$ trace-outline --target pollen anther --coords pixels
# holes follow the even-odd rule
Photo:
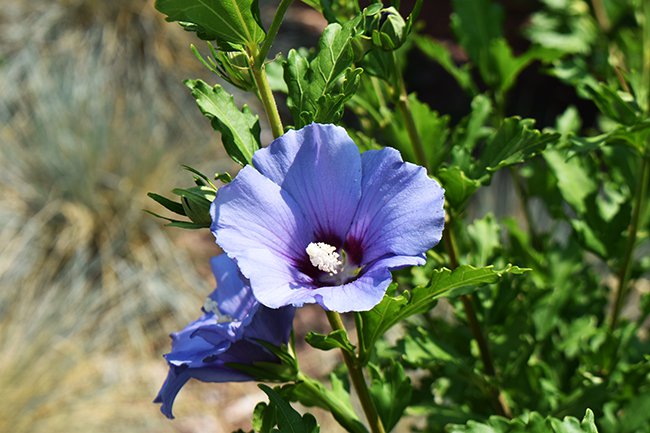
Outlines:
[[[342,264],[339,253],[336,252],[336,248],[326,243],[321,242],[315,243],[312,242],[307,246],[306,251],[309,256],[311,264],[320,270],[331,275],[337,274],[341,269]]]

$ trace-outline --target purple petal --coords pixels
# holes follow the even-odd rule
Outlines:
[[[255,266],[254,262],[247,265],[242,262],[254,260],[255,251],[266,251],[288,262],[295,263],[304,257],[306,247],[312,239],[312,233],[295,201],[276,184],[262,175],[251,166],[245,166],[233,181],[219,190],[211,208],[212,224],[211,229],[218,243],[228,255],[236,261],[243,275],[250,279],[250,268]]]
[[[216,316],[214,319],[213,323],[201,327],[192,334],[192,338],[202,339],[215,347],[221,347],[229,343],[237,341],[241,339],[247,326],[253,318],[259,304],[257,304],[252,310],[250,316],[246,318],[246,321],[217,322]]]
[[[238,263],[243,274],[249,278],[254,295],[258,302],[270,308],[277,308],[289,305],[300,307],[305,303],[314,302],[310,293],[314,285],[311,278],[301,272],[292,264],[285,259],[276,255],[265,249],[251,249],[238,255]]]
[[[311,223],[318,241],[341,244],[351,224],[361,193],[361,158],[357,147],[343,128],[332,125],[323,125],[314,123],[296,131],[290,131],[271,143],[269,147],[257,151],[253,158],[253,163],[260,172],[285,190],[293,197],[307,219]]]
[[[317,302],[326,309],[342,313],[352,311],[366,311],[371,309],[380,302],[392,280],[390,270],[406,266],[421,265],[425,263],[424,257],[395,256],[381,259],[367,266],[360,277],[342,286],[336,286],[324,287],[313,290],[314,296]]]
[[[290,306],[275,311],[261,306],[253,297],[247,280],[242,277],[235,263],[224,255],[212,259],[211,265],[219,286],[209,297],[213,300],[219,302],[216,313],[211,310],[179,332],[172,334],[172,351],[165,356],[169,366],[169,371],[166,379],[154,402],[162,403],[161,410],[167,417],[173,418],[172,408],[175,397],[187,381],[192,378],[207,382],[247,381],[253,378],[230,367],[230,363],[251,364],[258,362],[278,362],[278,358],[256,341],[263,340],[278,346],[287,343],[291,331],[294,309]],[[222,315],[236,316],[229,321]]]
[[[177,366],[184,364],[199,367],[203,365],[203,361],[206,357],[218,355],[226,351],[230,346],[231,340],[224,336],[215,341],[209,342],[195,335],[198,330],[208,327],[216,325],[216,320],[213,314],[210,313],[202,315],[198,320],[192,322],[179,332],[171,334],[172,342],[172,351],[164,356],[169,363]]]
[[[162,403],[160,410],[168,418],[173,419],[172,407],[176,396],[180,390],[189,379],[194,378],[206,382],[222,382],[245,381],[252,380],[249,376],[234,370],[221,366],[209,368],[189,368],[186,366],[170,366],[167,377],[153,403]]]
[[[428,178],[425,168],[409,163],[403,162],[399,152],[391,148],[387,148],[380,150],[371,150],[362,154],[362,195],[353,224],[348,235],[348,242],[360,243],[363,254],[362,263],[366,264],[388,255],[419,256],[438,243],[441,237],[444,224],[444,191],[435,180]]]
[[[248,339],[259,339],[273,344],[279,346],[288,341],[292,327],[293,317],[294,319],[295,308],[289,306],[277,309],[271,309],[260,305],[258,312],[255,315],[254,319],[246,329],[244,337]]]
[[[254,314],[254,308],[257,303],[250,288],[248,281],[243,278],[236,263],[225,254],[220,255],[212,258],[210,262],[213,273],[217,282],[217,288],[209,297],[217,302],[219,311],[223,314],[227,315],[236,320],[246,323],[250,321],[250,317]]]

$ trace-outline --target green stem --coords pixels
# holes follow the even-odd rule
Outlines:
[[[364,377],[363,372],[358,364],[357,359],[348,352],[342,349],[342,354],[354,387],[356,391],[369,424],[372,433],[385,433],[385,429],[372,400]],[[341,330],[347,332],[340,316],[337,312],[330,311],[326,311],[327,317],[333,330]]]
[[[369,433],[362,423],[361,423],[352,409],[341,401],[342,400],[327,389],[318,381],[299,371],[297,380],[303,384],[305,393],[308,393],[311,400],[318,402],[319,406],[329,410],[338,423],[349,432],[354,433]]]
[[[600,28],[606,33],[610,31],[611,25],[605,7],[603,0],[593,0],[591,1],[595,16]]]
[[[251,69],[256,86],[258,91],[258,95],[264,107],[274,138],[278,138],[285,133],[272,91],[265,70],[265,61],[272,44],[277,34],[286,12],[293,0],[282,0],[277,10],[267,34],[259,51],[253,49],[249,52]]]
[[[274,97],[269,84],[264,65],[263,64],[260,68],[252,67],[253,76],[257,87],[260,99],[264,107],[274,138],[280,137],[284,132],[284,130]]]
[[[482,331],[480,323],[474,307],[475,297],[472,295],[462,295],[460,297],[469,327],[478,345],[481,358],[486,374],[496,379],[496,373],[488,342]],[[450,267],[455,270],[459,265],[455,240],[451,227],[451,220],[445,226],[443,236],[445,243],[445,247],[449,255]],[[490,392],[495,403],[495,408],[499,415],[512,418],[512,413],[503,393],[498,386],[492,385]]]
[[[255,69],[261,69],[264,63],[281,25],[285,14],[288,8],[294,0],[282,0],[276,11],[276,13],[270,26],[261,48],[255,59],[254,64]]]
[[[615,301],[610,320],[610,330],[616,327],[620,314],[622,308],[629,292],[629,281],[633,262],[632,258],[636,243],[639,226],[640,217],[645,206],[645,201],[648,194],[648,189],[650,182],[650,155],[647,151],[642,159],[641,164],[638,182],[636,188],[636,194],[633,206],[632,218],[629,226],[627,243],[623,258],[622,265],[618,274],[618,285],[615,297]]]
[[[643,55],[642,78],[642,83],[645,83],[646,101],[646,111],[650,111],[650,34],[650,0],[643,0],[643,22],[642,26],[643,32]]]
[[[428,169],[426,156],[421,138],[419,135],[412,113],[404,80],[398,65],[397,57],[394,50],[392,56],[392,64],[393,70],[398,87],[396,103],[405,122],[406,129],[416,157],[416,162],[420,165]]]

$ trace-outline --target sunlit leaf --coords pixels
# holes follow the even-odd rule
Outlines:
[[[218,44],[222,42],[231,44],[252,45],[258,43],[264,39],[265,34],[260,24],[258,5],[256,0],[156,0],[154,7],[167,16],[167,21],[176,21],[181,23],[189,30],[195,31],[200,38],[208,40],[217,40]]]
[[[260,136],[259,117],[252,113],[246,105],[240,110],[235,104],[232,96],[222,87],[218,85],[211,87],[202,80],[186,80],[186,84],[191,90],[203,114],[211,120],[213,128],[221,133],[224,147],[233,160],[242,165],[251,163],[253,154],[260,146]]]
[[[367,361],[374,344],[386,331],[399,322],[413,315],[429,311],[440,297],[456,296],[470,292],[483,284],[494,283],[507,274],[522,274],[528,270],[511,265],[501,270],[496,270],[491,266],[480,268],[467,265],[463,265],[451,271],[445,268],[435,271],[428,285],[417,287],[394,296],[389,294],[385,295],[382,301],[370,311],[360,313],[359,317],[362,325],[361,340],[362,359]],[[387,293],[392,293],[390,288]]]

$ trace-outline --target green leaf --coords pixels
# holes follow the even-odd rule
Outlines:
[[[437,341],[422,328],[418,327],[406,334],[402,340],[403,348],[403,360],[410,365],[422,368],[428,366],[432,360],[440,361],[444,362],[457,363],[461,361],[460,356],[452,350],[443,346],[444,342]]]
[[[474,220],[472,224],[467,227],[467,233],[473,245],[471,256],[474,260],[471,262],[482,264],[488,263],[494,254],[501,246],[500,231],[500,227],[493,215],[490,213],[483,218]]]
[[[288,402],[283,399],[281,395],[269,387],[263,384],[258,384],[259,388],[266,393],[269,399],[269,407],[275,411],[275,415],[277,422],[278,429],[271,430],[274,432],[283,433],[318,433],[320,429],[314,417],[310,414],[306,414],[302,416],[290,406]]]
[[[277,422],[275,412],[272,407],[263,402],[259,402],[255,407],[253,413],[252,421],[252,425],[254,432],[259,433],[270,433]]]
[[[488,54],[490,45],[492,41],[502,36],[502,29],[503,13],[500,6],[488,0],[453,0],[453,7],[454,12],[451,18],[451,23],[453,31],[470,58],[479,68],[488,62]]]
[[[179,228],[186,229],[199,229],[206,228],[206,226],[202,224],[197,224],[192,222],[173,219],[161,215],[145,209],[145,212],[153,216],[158,218],[163,219],[169,222],[166,226]]]
[[[252,47],[264,39],[265,33],[260,24],[257,0],[156,0],[155,5],[156,9],[167,16],[167,21],[177,21],[183,24],[186,29],[196,32],[201,39],[210,40],[217,40],[218,45],[229,44],[239,44]]]
[[[390,365],[382,372],[378,367],[372,364],[368,365],[371,378],[371,382],[369,390],[386,431],[391,431],[403,415],[404,411],[410,404],[413,390],[411,385],[410,378],[405,374],[404,369],[399,362],[391,361]]]
[[[452,149],[452,159],[453,165],[457,165],[461,169],[467,173],[469,171],[472,161],[472,153],[478,142],[489,134],[492,130],[484,126],[490,117],[493,108],[492,103],[486,95],[480,94],[473,98],[471,105],[471,111],[469,115],[463,119],[455,129],[452,137],[452,141],[454,145]]]
[[[226,366],[243,372],[259,381],[268,381],[283,382],[296,380],[299,370],[297,361],[293,355],[293,351],[290,351],[287,345],[277,346],[262,340],[256,339],[255,341],[278,358],[278,362],[269,362],[265,361],[259,362],[254,362],[251,364],[227,363]]]
[[[585,213],[587,209],[585,201],[587,197],[597,191],[598,186],[594,180],[593,174],[589,172],[580,158],[574,158],[568,159],[559,152],[554,150],[549,150],[544,153],[544,158],[555,175],[558,181],[558,187],[565,201],[575,209],[580,214]]]
[[[546,10],[535,13],[531,16],[529,25],[527,25],[526,34],[534,43],[545,47],[559,50],[565,53],[577,53],[588,54],[592,49],[592,44],[598,36],[598,29],[594,18],[589,8],[583,7],[581,3],[570,0],[545,0]]]
[[[316,348],[322,350],[341,349],[352,354],[354,354],[355,347],[348,339],[346,331],[341,329],[333,331],[326,335],[311,331],[306,335],[305,339],[307,343]]]
[[[160,204],[168,210],[175,213],[179,215],[186,216],[185,210],[181,203],[175,202],[165,197],[155,193],[150,192],[146,195],[151,198]],[[158,215],[152,214],[156,217]]]
[[[235,104],[232,96],[219,85],[211,87],[202,80],[188,80],[184,83],[190,88],[203,114],[211,120],[213,128],[221,133],[224,146],[230,157],[236,162],[242,165],[251,164],[253,154],[260,146],[260,134],[259,117],[251,112],[246,105],[240,111]]]
[[[537,412],[531,412],[512,419],[496,416],[492,416],[485,422],[468,421],[465,425],[450,425],[446,428],[447,433],[598,433],[594,420],[593,412],[588,409],[582,421],[572,417],[566,417],[562,420],[556,418],[550,417],[545,418]]]
[[[449,116],[441,116],[430,108],[427,104],[420,101],[415,94],[410,94],[409,99],[410,110],[419,135],[422,139],[424,146],[424,151],[427,163],[426,166],[434,170],[437,169],[448,153],[449,148],[446,142],[449,135]],[[404,156],[405,160],[415,161],[416,160],[412,144],[405,126],[406,123],[402,117],[401,121],[392,122],[391,124],[395,138],[400,144],[399,149]]]
[[[199,186],[206,186],[211,187],[215,192],[217,188],[211,181],[207,176],[198,170],[190,166],[186,165],[181,165],[184,169],[194,174],[194,179],[195,183]],[[231,176],[227,173],[224,173],[225,176]]]
[[[320,0],[301,0],[302,2],[303,3],[322,13],[322,9],[321,2]]]
[[[318,53],[310,63],[306,57],[296,50],[290,50],[285,65],[285,81],[287,85],[289,98],[287,104],[293,116],[295,127],[299,128],[312,122],[329,123],[335,123],[341,118],[345,102],[353,96],[359,85],[361,69],[352,67],[354,56],[352,41],[355,31],[355,22],[349,22],[342,25],[335,23],[328,25],[321,36]]]
[[[480,181],[468,178],[462,170],[457,166],[453,166],[448,168],[443,168],[439,170],[437,176],[445,190],[445,198],[454,210],[462,210],[468,200],[481,185]]]
[[[586,94],[596,105],[601,112],[606,116],[624,125],[630,126],[638,123],[644,119],[642,111],[629,93],[617,91],[604,83],[593,84],[587,83],[582,88]]]
[[[448,49],[443,44],[436,41],[430,37],[426,36],[415,35],[413,38],[417,46],[427,57],[436,62],[456,80],[461,88],[466,91],[469,95],[474,95],[479,92],[471,76],[467,63],[460,68],[456,65]]]
[[[460,43],[465,49],[473,63],[477,66],[483,80],[497,95],[497,101],[513,86],[518,75],[531,63],[536,60],[552,61],[561,55],[560,51],[542,47],[536,47],[517,57],[513,55],[512,50],[502,33],[503,14],[500,6],[489,0],[453,0],[454,12],[452,16],[452,27]]]
[[[559,139],[561,134],[555,133],[542,132],[533,128],[534,119],[522,119],[518,117],[511,117],[505,119],[497,131],[488,141],[479,159],[477,169],[474,173],[475,178],[489,179],[492,175],[487,175],[486,171],[493,172],[503,167],[522,162],[540,152],[550,143]]]
[[[348,431],[354,433],[369,433],[364,426],[359,420],[351,403],[349,391],[341,380],[333,372],[330,376],[332,388],[331,390],[325,387],[320,381],[305,377],[300,381],[293,384],[289,384],[282,387],[282,394],[292,400],[298,401],[304,405],[310,407],[315,406],[329,411],[340,424]]]
[[[535,47],[525,52],[523,55],[515,57],[512,53],[512,49],[504,38],[498,38],[490,43],[488,50],[488,54],[489,62],[479,65],[481,74],[488,85],[502,94],[508,91],[515,83],[518,76],[528,65],[537,60],[542,60],[548,63],[558,58],[561,53],[555,50],[545,49],[541,47]]]
[[[491,266],[479,268],[468,265],[463,265],[452,271],[445,268],[433,271],[433,275],[428,285],[418,287],[395,296],[388,294],[395,290],[396,284],[390,287],[381,302],[370,311],[360,313],[361,336],[360,341],[362,362],[367,362],[375,342],[397,323],[413,315],[428,312],[440,297],[450,297],[468,293],[483,284],[494,283],[507,274],[521,274],[529,270],[510,265],[501,270],[496,270]]]

